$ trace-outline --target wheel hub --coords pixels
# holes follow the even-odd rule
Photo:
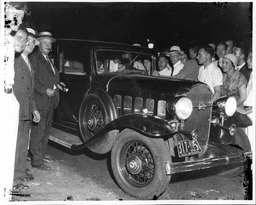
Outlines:
[[[141,172],[142,168],[142,162],[138,156],[134,155],[135,156],[130,156],[127,161],[126,164],[128,171],[132,174],[139,174]]]
[[[93,130],[95,130],[97,126],[97,120],[95,116],[91,114],[90,114],[87,121],[88,129]]]

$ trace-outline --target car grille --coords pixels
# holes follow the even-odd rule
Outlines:
[[[192,100],[193,106],[193,110],[191,115],[184,123],[184,130],[191,131],[195,129],[196,127],[198,130],[198,141],[202,148],[206,145],[209,138],[210,126],[210,122],[212,110],[211,99],[211,93],[207,86],[203,85],[195,86],[187,93],[187,97]]]

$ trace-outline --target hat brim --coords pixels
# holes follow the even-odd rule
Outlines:
[[[33,33],[28,33],[28,35],[32,37],[32,39],[33,37],[35,41],[35,45],[39,45],[40,43],[36,37]]]
[[[56,42],[56,39],[52,37],[46,36],[40,36],[42,37],[38,37],[37,40],[39,41],[43,39],[49,39],[53,42],[52,43]]]
[[[174,52],[179,52],[177,53],[182,54],[182,51],[174,50],[172,50],[167,53],[170,54]]]

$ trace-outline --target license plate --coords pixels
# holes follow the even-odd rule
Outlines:
[[[190,142],[190,140],[186,140],[178,141],[177,144],[177,149],[179,157],[183,157],[195,155],[200,153],[202,150],[197,140],[195,139],[191,140]]]

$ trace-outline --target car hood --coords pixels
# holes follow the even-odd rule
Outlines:
[[[183,94],[187,93],[193,86],[203,83],[198,82],[180,79],[176,79],[169,77],[144,76],[140,75],[119,75],[111,78],[107,81],[106,82],[106,87],[107,91],[116,90],[116,89],[121,90],[134,90],[143,92],[147,92],[170,95],[176,95]]]

